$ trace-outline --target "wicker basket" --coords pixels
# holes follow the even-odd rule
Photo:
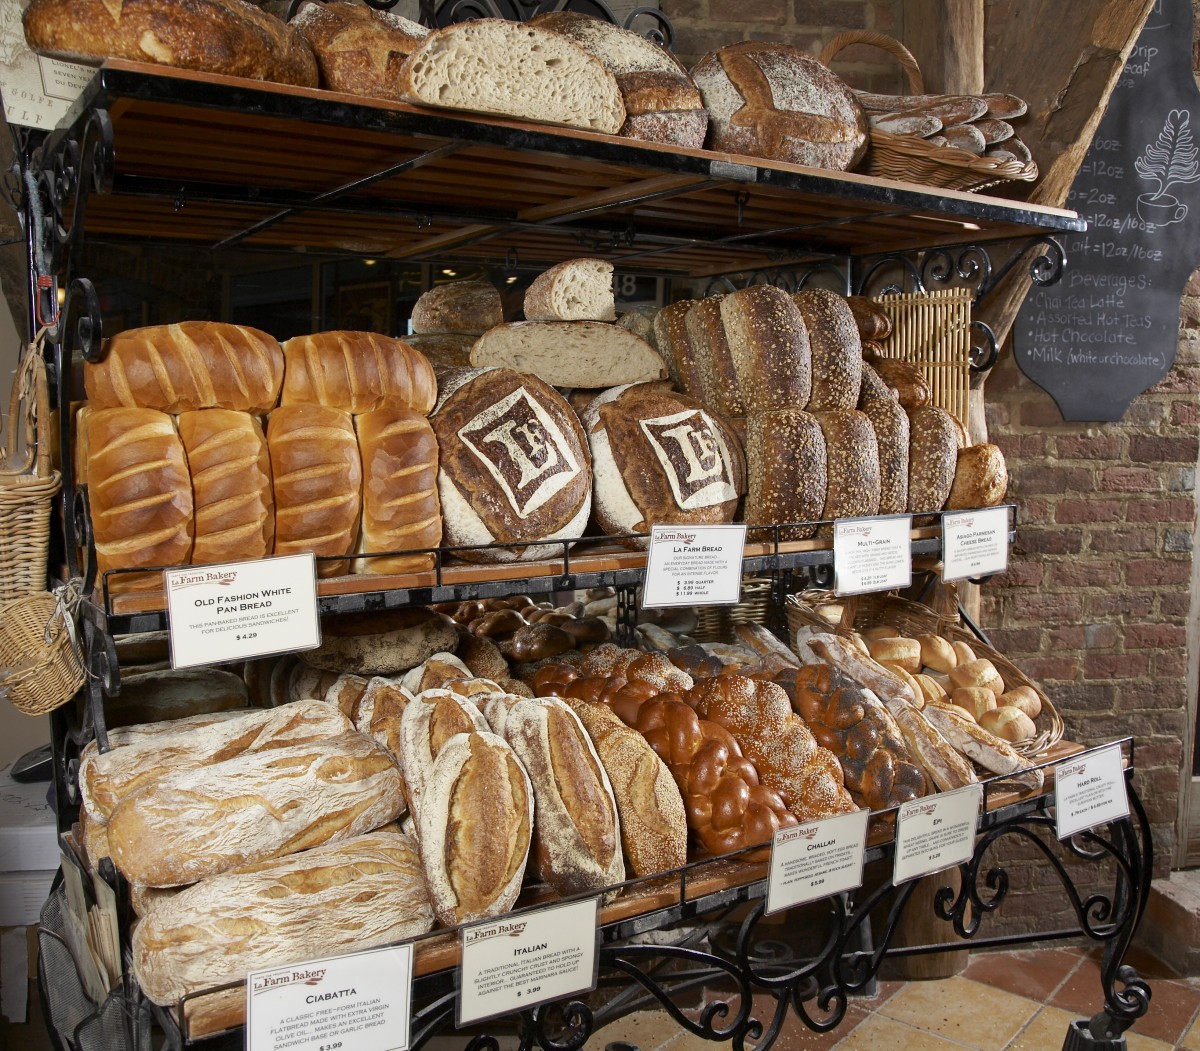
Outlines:
[[[18,710],[29,715],[43,715],[68,702],[83,683],[86,677],[66,619],[71,615],[55,595],[42,592],[0,604],[0,667],[8,670],[0,679],[0,689]]]
[[[12,385],[7,443],[0,454],[0,603],[45,590],[47,577],[47,564],[52,503],[61,486],[61,475],[51,468],[49,430],[50,413],[41,336],[25,350]]]
[[[956,190],[975,191],[1007,181],[1032,181],[1038,177],[1036,163],[1013,160],[1004,161],[977,155],[955,147],[935,145],[919,137],[893,134],[872,128],[864,170],[870,175]],[[839,52],[852,45],[863,44],[880,48],[898,59],[905,72],[911,95],[924,94],[924,81],[914,56],[898,41],[884,34],[862,30],[851,30],[834,37],[821,52],[819,60],[827,66]]]
[[[735,642],[733,629],[737,624],[752,623],[765,625],[770,611],[772,583],[769,578],[748,577],[743,580],[740,601],[734,605],[701,607],[697,612],[698,624],[691,636],[698,642]]]

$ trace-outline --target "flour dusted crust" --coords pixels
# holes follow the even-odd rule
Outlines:
[[[725,425],[693,399],[650,385],[633,385],[614,388],[597,398],[582,418],[592,450],[595,476],[594,503],[597,521],[606,533],[647,532],[652,524],[718,524],[732,521],[739,498],[745,490],[745,475],[739,441]]]
[[[710,115],[708,148],[813,166],[848,171],[867,149],[868,123],[862,108],[847,85],[822,64],[789,44],[744,40],[705,55],[691,71]]]
[[[448,546],[476,544],[509,544],[579,536],[585,527],[591,503],[591,464],[586,439],[577,416],[563,397],[538,378],[504,369],[490,369],[448,374],[443,386],[443,396],[431,420],[438,439],[440,462],[438,481],[443,513],[444,541]],[[485,561],[524,560],[559,550],[531,543],[530,547],[463,553],[464,557]]]
[[[391,826],[337,843],[206,879],[175,894],[157,895],[133,930],[133,967],[140,986],[154,1002],[167,1007],[192,992],[243,979],[249,971],[392,943],[422,934],[432,928],[434,919],[415,842]]]
[[[432,689],[424,692],[407,705],[401,718],[399,741],[400,761],[405,777],[409,808],[420,828],[424,795],[437,757],[444,746],[454,735],[489,730],[488,723],[474,702],[444,689]]]

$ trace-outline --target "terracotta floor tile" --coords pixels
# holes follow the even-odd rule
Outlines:
[[[1050,1000],[1050,1004],[1072,1013],[1076,1017],[1089,1017],[1097,1012],[1103,1007],[1104,995],[1101,983],[1099,961],[1090,953]]]
[[[1061,1048],[1069,1026],[1076,1016],[1066,1011],[1052,1007],[1043,1007],[1028,1024],[1007,1046],[1005,1051],[1044,1051]]]
[[[1001,952],[974,953],[963,976],[990,986],[1045,1003],[1083,959],[1081,951],[1076,948],[1044,948]]]
[[[618,1043],[632,1044],[642,1051],[654,1051],[678,1037],[682,1030],[678,1023],[664,1011],[637,1011],[597,1031],[584,1046],[584,1051],[602,1051],[611,1044]]]
[[[1177,981],[1150,979],[1149,983],[1152,993],[1151,1002],[1147,1014],[1137,1021],[1132,1028],[1138,1034],[1176,1044],[1187,1033],[1200,1008],[1200,991]]]
[[[1040,1005],[1034,1001],[957,976],[943,981],[913,982],[889,999],[879,1012],[883,1015],[982,1051],[999,1051],[1014,1038],[1037,1012]]]
[[[1200,1020],[1196,1020],[1180,1042],[1180,1048],[1189,1051],[1200,1051]]]
[[[961,1051],[968,1046],[919,1029],[881,1014],[874,1014],[864,1021],[835,1046],[837,1051]]]

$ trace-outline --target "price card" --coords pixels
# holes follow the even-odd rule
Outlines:
[[[246,1051],[405,1051],[409,1047],[413,948],[411,944],[373,950],[251,973],[246,980]]]
[[[1061,839],[1114,820],[1129,816],[1129,806],[1120,745],[1112,745],[1060,763],[1055,769],[1056,834]]]
[[[901,515],[838,520],[834,524],[834,562],[835,590],[838,595],[850,595],[910,586],[912,579],[911,516]]]
[[[833,894],[858,888],[862,883],[864,855],[870,811],[865,809],[819,821],[778,829],[775,835],[771,855],[765,913],[769,914]]]
[[[642,594],[642,608],[682,606],[729,605],[739,602],[746,525],[667,526],[654,525],[651,530],[647,568]]]
[[[316,590],[315,559],[311,553],[250,562],[199,566],[164,571],[164,588],[167,599],[172,667],[181,668],[315,648],[321,642]]]
[[[897,818],[893,882],[897,884],[945,869],[969,860],[973,856],[978,817],[981,807],[983,790],[981,784],[972,784],[963,788],[912,801],[899,807]]]
[[[587,900],[505,918],[462,929],[457,1026],[461,1026],[595,989],[597,977],[597,931],[599,899]]]
[[[945,513],[942,518],[944,579],[955,580],[1004,572],[1008,565],[1008,552],[1009,512],[1007,506],[979,510]]]

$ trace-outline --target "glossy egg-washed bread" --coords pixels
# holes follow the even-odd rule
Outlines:
[[[432,409],[438,392],[432,367],[424,356],[401,340],[375,333],[352,331],[327,331],[293,338],[282,344],[286,365],[281,399],[282,405],[316,404],[354,414],[382,408],[405,408],[427,415]]]

